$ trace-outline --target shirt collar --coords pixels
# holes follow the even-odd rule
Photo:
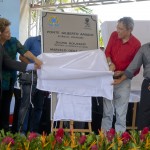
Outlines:
[[[131,35],[128,41],[122,44],[131,43],[132,43],[132,41],[134,37],[132,34]],[[118,40],[122,41],[122,39],[119,39],[117,36]]]

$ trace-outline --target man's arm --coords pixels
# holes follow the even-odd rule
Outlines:
[[[38,66],[40,68],[42,64],[42,61],[41,61],[36,57],[29,51],[28,51],[23,55],[26,57],[34,61]]]
[[[112,62],[110,57],[107,57],[107,62],[109,66],[109,69],[110,71],[114,71],[115,70],[115,66],[113,62]]]
[[[21,55],[20,54],[19,59],[20,61],[28,64],[30,63],[29,60],[25,57]]]
[[[115,37],[114,37],[116,33],[114,32],[113,32],[110,37],[106,48],[105,53],[107,60],[108,66],[109,64],[109,69],[110,71],[114,71],[116,69],[115,65],[111,59],[111,54],[112,44],[114,40]]]
[[[136,71],[140,68],[143,63],[142,61],[143,57],[142,59],[143,54],[142,51],[143,47],[141,47],[139,51],[137,53],[132,61],[125,71],[124,71],[122,76],[118,79],[115,79],[113,83],[112,84],[114,85],[119,84],[123,81],[128,78],[131,79],[135,76],[134,75],[135,71]]]

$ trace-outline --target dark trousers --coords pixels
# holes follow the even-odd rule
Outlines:
[[[94,133],[98,134],[98,130],[102,129],[101,128],[101,124],[103,113],[103,97],[92,97],[92,129]]]
[[[0,99],[0,130],[3,129],[4,129],[5,132],[9,131],[9,120],[10,106],[11,101],[13,93],[13,89],[9,89],[11,90],[2,90],[2,95]]]
[[[138,121],[138,130],[141,130],[145,127],[149,127],[150,129],[150,91],[148,90],[148,86],[150,86],[150,80],[144,79],[142,84],[141,91],[141,97],[139,105]]]
[[[39,132],[40,119],[41,119],[43,108],[44,100],[45,92],[37,89],[36,90],[34,94],[33,101],[34,109],[33,107],[31,111],[30,126],[30,131],[33,132]]]
[[[49,92],[45,92],[45,96],[44,101],[42,114],[40,122],[39,133],[42,134],[43,132],[43,131],[47,134],[49,134],[51,131],[51,127],[50,116],[51,108],[50,110],[51,106],[51,98],[49,96]]]

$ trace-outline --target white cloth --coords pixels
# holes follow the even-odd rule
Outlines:
[[[37,71],[38,75],[37,88],[42,90],[54,92],[74,95],[87,96],[102,96],[112,100],[113,94],[113,86],[110,84],[114,81],[112,77],[113,73],[109,70],[106,60],[105,54],[100,50],[90,50],[88,51],[77,52],[61,53],[45,53],[41,54],[39,58],[43,61],[43,64],[41,69]]]
[[[84,103],[86,98],[88,104],[90,104],[91,98],[89,97],[96,96],[100,96],[105,97],[111,100],[113,99],[113,86],[110,84],[114,81],[112,77],[113,73],[109,71],[109,70],[104,52],[100,50],[91,50],[87,51],[76,52],[60,53],[45,53],[41,54],[39,58],[44,62],[41,69],[37,71],[38,75],[37,88],[42,90],[54,92],[61,93],[58,100],[57,108],[55,114],[60,114],[53,117],[58,120],[58,116],[63,119],[68,119],[69,117],[65,117],[66,113],[70,115],[71,119],[80,121],[85,121],[85,118],[89,121],[91,118],[91,111],[88,109],[92,106],[87,107]],[[73,101],[82,104],[82,109],[78,109],[78,115],[74,111],[75,109],[69,107],[72,106],[75,108],[80,106],[73,105]],[[83,110],[86,110],[88,117],[82,117],[81,112],[83,113]],[[67,112],[63,113],[64,117],[60,112]],[[76,114],[74,117],[73,118],[73,114]],[[79,120],[78,116],[80,116],[80,120]],[[65,106],[62,104],[65,103]]]
[[[62,120],[71,120],[69,119],[76,121],[87,121],[85,122],[91,121],[91,97],[79,96],[63,94],[58,94],[58,103],[55,111],[53,120],[57,121]]]
[[[129,102],[132,103],[136,102],[140,102],[140,97],[141,91],[139,90],[134,90],[136,91],[131,91],[130,96]]]

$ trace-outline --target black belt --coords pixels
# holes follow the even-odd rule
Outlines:
[[[118,75],[120,76],[113,76],[113,79],[120,79],[122,75]]]

